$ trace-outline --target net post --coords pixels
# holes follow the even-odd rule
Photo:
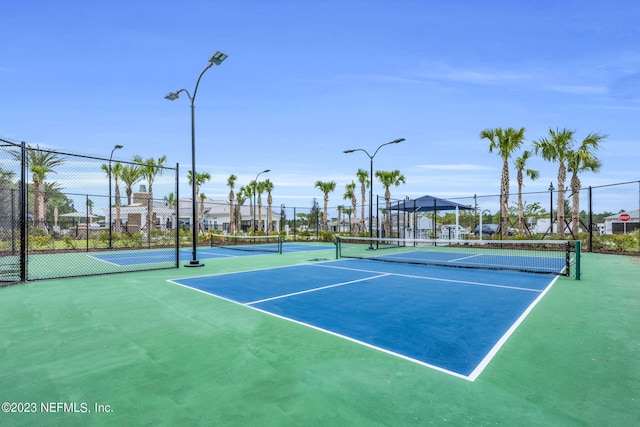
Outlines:
[[[336,247],[336,260],[340,259],[340,249],[339,251],[340,245],[339,237],[337,234],[335,237],[335,241],[334,243]]]
[[[575,256],[576,260],[575,265],[575,280],[580,280],[581,266],[581,241],[576,239],[575,244]]]
[[[281,254],[283,253],[283,246],[284,240],[283,236],[279,234],[278,237],[278,253]]]

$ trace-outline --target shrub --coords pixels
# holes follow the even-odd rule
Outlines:
[[[594,236],[593,241],[593,251],[600,251],[621,253],[630,252],[637,252],[640,250],[638,238],[640,232],[636,231],[637,232],[631,233],[614,235],[606,234]]]
[[[332,242],[336,239],[335,238],[334,234],[330,232],[325,232],[323,231],[319,233],[319,240],[327,242]]]
[[[30,248],[45,248],[53,246],[53,238],[49,235],[30,235],[28,241]]]
[[[63,238],[63,241],[65,248],[70,249],[76,249],[76,246],[74,241],[69,235],[65,235]]]

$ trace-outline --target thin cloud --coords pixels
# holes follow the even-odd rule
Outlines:
[[[488,84],[502,84],[508,82],[512,82],[528,80],[533,76],[529,73],[525,73],[506,71],[455,68],[446,64],[439,64],[431,69],[423,70],[416,74],[422,78],[427,79],[442,80],[463,83]]]
[[[496,168],[478,165],[470,164],[426,164],[424,165],[417,165],[418,168],[423,169],[430,170],[453,171],[484,171],[493,170]]]
[[[609,90],[606,86],[588,85],[551,85],[546,87],[549,91],[568,94],[587,95],[603,95],[608,94]]]

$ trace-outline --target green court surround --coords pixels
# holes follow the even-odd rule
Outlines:
[[[186,268],[34,282],[0,289],[0,402],[35,402],[39,413],[0,413],[0,425],[24,426],[43,425],[196,425],[327,426],[392,425],[492,425],[635,426],[640,418],[640,259],[612,255],[582,254],[582,281],[561,277],[475,382],[460,379],[310,328],[289,322],[195,291],[168,283],[166,279],[270,267],[335,257],[332,250],[207,260],[204,268]],[[41,402],[84,403],[92,413],[40,413]],[[94,413],[94,403],[110,408],[108,413]]]

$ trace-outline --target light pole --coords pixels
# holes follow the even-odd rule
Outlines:
[[[209,63],[200,74],[196,82],[192,97],[186,89],[181,89],[175,92],[171,92],[165,96],[165,99],[172,101],[178,99],[180,93],[185,92],[190,100],[191,106],[191,134],[192,166],[191,170],[192,174],[192,250],[192,258],[188,264],[185,264],[185,267],[199,267],[204,265],[197,260],[197,213],[196,200],[197,196],[196,191],[196,165],[195,142],[195,100],[200,80],[206,71],[214,65],[219,65],[229,56],[217,50],[209,59]]]
[[[372,156],[366,150],[361,148],[345,150],[343,153],[352,153],[356,151],[363,151],[370,159],[370,180],[369,184],[370,188],[369,201],[369,219],[370,243],[369,249],[372,250],[373,248],[373,231],[372,227],[373,195],[373,160],[377,153],[383,146],[391,144],[396,144],[401,142],[405,140],[404,138],[401,138],[379,145]]]
[[[552,181],[548,189],[550,193],[550,236],[553,232],[553,192],[555,188],[554,187]]]
[[[109,187],[108,213],[109,223],[109,244],[108,248],[112,250],[112,206],[111,202],[112,198],[112,171],[111,164],[114,151],[124,147],[121,145],[115,145],[111,152],[109,159],[108,167]]]
[[[256,195],[258,182],[257,180],[259,176],[263,173],[267,173],[270,172],[270,169],[266,169],[257,174],[255,179],[253,182],[253,220],[254,234],[257,233],[259,227],[257,226],[256,219],[256,212],[257,208],[256,203]]]

